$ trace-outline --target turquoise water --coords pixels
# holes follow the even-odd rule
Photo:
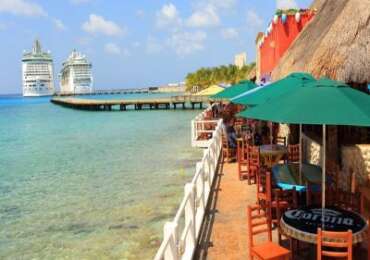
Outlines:
[[[159,245],[162,237],[162,224],[173,217],[182,198],[184,183],[190,180],[194,172],[195,162],[201,158],[201,152],[190,147],[190,120],[200,111],[138,111],[116,112],[91,112],[74,110],[57,106],[50,103],[48,98],[30,98],[0,97],[0,259],[151,259]]]

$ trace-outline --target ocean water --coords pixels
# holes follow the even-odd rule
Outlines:
[[[0,97],[0,259],[152,259],[161,241],[163,223],[172,219],[182,198],[184,184],[192,179],[195,168],[195,162],[201,159],[201,151],[190,147],[190,121],[200,110],[103,112],[94,112],[73,110],[51,104],[47,98]]]

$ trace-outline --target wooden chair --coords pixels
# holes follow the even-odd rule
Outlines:
[[[225,131],[223,131],[222,136],[222,144],[223,160],[232,161],[230,160],[234,159],[234,149],[229,146],[227,135]]]
[[[287,141],[286,137],[277,136],[276,139],[276,144],[285,146],[287,145]]]
[[[338,182],[339,182],[338,179],[340,169],[339,165],[334,162],[330,160],[327,160],[326,171],[327,177],[330,181],[330,187],[331,187],[333,191],[337,192],[337,191],[339,187]]]
[[[279,244],[281,244],[282,238],[282,236],[286,236],[290,241],[291,251],[292,249],[292,243],[291,238],[285,235],[280,226],[280,220],[285,211],[299,207],[298,206],[298,195],[296,190],[295,188],[291,190],[287,190],[275,189],[274,192],[275,194],[274,198],[272,202],[272,208],[276,208],[276,224],[278,228],[278,238]]]
[[[342,232],[322,231],[319,227],[317,234],[317,260],[321,260],[323,256],[327,256],[335,258],[341,258],[341,259],[345,258],[349,260],[352,260],[352,231],[350,230],[346,232]],[[329,249],[332,248],[332,251]]]
[[[264,260],[271,259],[289,259],[290,255],[290,251],[285,248],[278,245],[272,242],[272,231],[270,214],[268,210],[258,205],[253,206],[248,206],[247,212],[248,224],[249,251],[250,256],[249,259],[252,260],[255,258]],[[268,241],[257,245],[254,244],[254,236],[258,234],[263,234],[263,233],[267,234]]]
[[[364,213],[363,212],[361,200],[361,192],[354,193],[346,191],[340,189],[336,191],[338,192],[331,192],[335,194],[335,198],[332,198],[331,202],[333,205],[343,209],[356,212],[360,214]]]
[[[265,205],[267,205],[271,206],[272,198],[272,188],[271,173],[268,171],[263,167],[262,169],[261,167],[257,176],[257,200],[258,204],[264,207],[268,207]]]
[[[288,162],[294,162],[298,163],[300,159],[300,145],[298,144],[294,144],[296,145],[288,145]]]
[[[248,171],[247,175],[248,179],[248,184],[251,185],[252,183],[252,179],[256,184],[256,179],[259,171],[260,169],[260,158],[259,147],[257,146],[249,146],[249,144],[247,147]]]
[[[307,185],[306,196],[306,202],[307,206],[320,206],[321,208],[322,202],[322,195],[321,191],[314,191],[313,192],[312,187],[309,183],[309,185]],[[329,193],[331,192],[327,193],[325,194],[331,194]]]
[[[245,180],[243,179],[248,178],[248,146],[244,140],[238,140],[237,145],[237,151],[238,171],[238,175],[240,180]]]

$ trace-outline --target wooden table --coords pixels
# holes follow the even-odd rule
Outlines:
[[[288,151],[286,146],[274,144],[272,145],[261,145],[260,148],[260,154],[262,162],[264,165],[270,167],[270,168],[274,165],[278,163],[282,160],[284,156],[288,154]]]
[[[281,227],[284,233],[288,236],[301,241],[316,244],[317,242],[317,229],[322,227],[322,208],[306,207],[287,211],[283,215],[280,221]],[[367,239],[367,233],[368,225],[365,219],[357,213],[333,207],[328,207],[324,209],[324,230],[341,232],[345,231],[352,230],[353,234],[353,244],[359,243],[366,239]]]

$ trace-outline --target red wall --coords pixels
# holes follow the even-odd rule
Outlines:
[[[272,22],[272,30],[270,34],[266,37],[263,43],[260,48],[260,65],[261,79],[270,80],[271,73],[277,64],[279,60],[283,55],[290,45],[308,22],[309,22],[314,15],[314,13],[310,11],[305,12],[301,12],[301,17],[300,22],[297,23],[295,19],[295,15],[287,15],[287,21],[283,24],[280,15],[277,23]]]

